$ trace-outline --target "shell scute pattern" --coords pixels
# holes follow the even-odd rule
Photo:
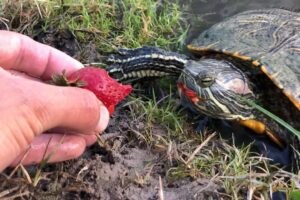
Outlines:
[[[200,54],[210,52],[222,53],[245,61],[251,60],[253,65],[257,67],[270,78],[277,87],[283,90],[283,92],[293,103],[300,111],[300,14],[295,12],[279,9],[271,9],[269,10],[257,10],[244,12],[213,26],[202,34],[189,45],[190,51]]]

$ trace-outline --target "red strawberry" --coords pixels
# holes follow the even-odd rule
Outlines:
[[[107,72],[104,69],[91,67],[87,67],[80,69],[71,74],[66,77],[63,75],[57,75],[53,77],[54,84],[59,85],[64,85],[81,87],[87,89],[91,91],[96,95],[98,99],[102,101],[109,111],[111,115],[114,111],[114,107],[124,98],[132,92],[132,87],[129,85],[123,85],[119,83],[109,76]]]

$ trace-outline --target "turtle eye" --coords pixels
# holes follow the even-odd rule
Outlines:
[[[198,84],[203,88],[205,88],[211,86],[214,82],[214,78],[212,77],[203,77],[199,79],[201,81],[198,81]]]

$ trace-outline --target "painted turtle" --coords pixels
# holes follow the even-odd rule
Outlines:
[[[243,12],[214,25],[194,39],[188,48],[198,59],[192,59],[180,54],[163,50],[156,47],[144,47],[136,49],[120,49],[117,54],[109,56],[108,61],[114,62],[108,70],[111,76],[121,81],[137,79],[147,77],[158,77],[175,75],[179,77],[177,84],[181,99],[195,110],[210,117],[235,121],[257,133],[265,134],[279,146],[283,148],[287,144],[298,144],[299,140],[285,130],[276,123],[259,113],[244,100],[246,98],[257,102],[289,122],[300,117],[300,14],[291,11],[280,9],[263,9]],[[291,125],[299,126],[296,122]]]

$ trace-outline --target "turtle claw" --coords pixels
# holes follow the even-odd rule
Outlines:
[[[199,120],[196,128],[196,131],[200,133],[204,133],[211,124],[210,122],[210,118],[206,116],[205,116]]]

